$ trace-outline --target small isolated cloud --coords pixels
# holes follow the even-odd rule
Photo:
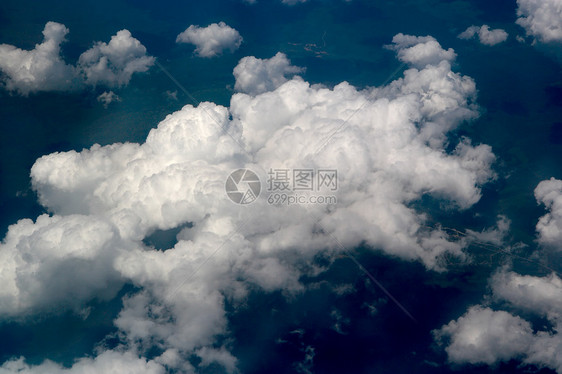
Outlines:
[[[131,33],[127,30],[122,30],[112,37],[109,43],[101,42],[95,43],[93,47],[83,53],[79,58],[79,67],[82,73],[85,77],[86,84],[93,85],[103,84],[110,87],[121,86],[128,84],[133,74],[139,72],[146,72],[154,63],[154,57],[146,56],[146,48],[136,39],[132,37]]]
[[[478,232],[468,229],[466,231],[467,236],[468,240],[477,242],[482,243],[487,243],[499,246],[503,245],[505,236],[508,234],[511,222],[506,216],[500,215],[497,220],[496,227],[489,228],[482,231]]]
[[[285,54],[279,52],[269,59],[261,59],[251,56],[242,58],[234,69],[233,73],[236,79],[235,86],[236,91],[254,95],[273,90],[277,88],[287,81],[287,77],[303,72],[304,68],[293,66]]]
[[[179,34],[176,39],[176,43],[188,43],[196,46],[195,53],[201,57],[213,57],[221,54],[226,50],[233,52],[238,49],[243,39],[237,30],[227,25],[223,22],[215,23],[203,28],[195,25],[189,26],[186,30]]]
[[[517,0],[517,14],[518,18],[516,23],[524,28],[528,36],[532,36],[545,43],[552,42],[562,42],[562,1],[558,0]]]
[[[423,68],[428,65],[435,65],[443,61],[450,62],[456,59],[456,54],[452,48],[444,50],[438,42],[432,36],[413,36],[400,33],[394,36],[391,45],[386,47],[397,52],[399,60],[418,68]]]
[[[178,100],[177,96],[178,92],[177,90],[174,91],[168,90],[164,92],[166,96],[169,100],[177,101]]]
[[[473,305],[466,314],[435,331],[434,334],[438,342],[449,341],[445,349],[447,353],[449,362],[454,363],[486,364],[490,365],[500,361],[505,361],[520,356],[529,349],[532,338],[532,328],[527,321],[503,311],[495,311],[491,309]]]
[[[133,73],[144,72],[154,63],[154,57],[146,56],[146,48],[126,30],[122,30],[112,37],[110,43],[96,42],[93,47],[82,54],[76,66],[66,64],[60,54],[60,46],[69,30],[62,24],[54,22],[48,22],[43,31],[44,41],[32,50],[23,50],[11,45],[0,44],[0,67],[2,83],[7,90],[23,95],[40,91],[66,91],[83,88],[89,86],[103,85],[108,87],[121,86],[128,84]]]
[[[48,22],[43,31],[44,40],[41,44],[37,44],[33,50],[23,50],[11,45],[0,44],[0,66],[2,83],[7,90],[16,92],[22,95],[27,95],[32,92],[41,91],[63,91],[75,89],[79,86],[77,70],[74,66],[68,65],[62,59],[60,53],[60,46],[69,31],[64,25],[54,22]]]
[[[103,104],[104,108],[108,107],[110,103],[115,102],[120,102],[121,100],[119,96],[112,91],[105,91],[97,97],[97,101]]]
[[[562,251],[562,181],[554,178],[539,183],[534,192],[537,202],[544,205],[549,211],[547,214],[540,218],[536,226],[539,241],[542,245]]]
[[[505,30],[501,29],[496,29],[490,30],[489,25],[476,26],[472,26],[468,27],[465,31],[458,35],[458,38],[467,40],[472,38],[476,35],[478,35],[479,40],[482,44],[486,45],[491,46],[498,44],[507,40],[508,34]]]

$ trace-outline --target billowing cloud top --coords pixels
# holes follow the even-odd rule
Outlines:
[[[296,74],[304,71],[304,69],[296,66],[291,65],[290,61],[285,54],[279,52],[270,59],[260,59],[250,56],[242,58],[234,69],[233,73],[236,79],[235,86],[236,91],[254,95],[273,90],[280,86],[287,81],[286,76]]]
[[[189,26],[186,30],[179,34],[176,39],[176,43],[188,43],[196,45],[195,53],[201,57],[213,57],[221,54],[225,50],[233,52],[238,49],[241,44],[243,39],[237,30],[227,25],[223,22],[215,23],[203,28],[195,25]]]
[[[48,22],[43,30],[44,40],[41,44],[36,45],[34,49],[29,51],[23,50],[11,45],[0,44],[0,70],[2,74],[1,79],[6,89],[24,95],[39,91],[66,91],[80,88],[86,85],[93,85],[120,86],[128,84],[132,75],[137,72],[145,72],[154,63],[154,58],[146,55],[146,48],[126,30],[122,30],[112,37],[110,43],[97,42],[94,46],[81,55],[77,66],[68,65],[63,60],[60,54],[60,46],[69,30],[62,24],[54,22]]]
[[[79,59],[79,66],[85,77],[86,83],[91,85],[102,84],[109,86],[121,86],[127,84],[130,80],[133,73],[147,71],[154,62],[154,57],[146,56],[146,48],[136,39],[132,37],[131,33],[127,30],[122,30],[112,37],[109,43],[99,42],[95,43],[93,47],[83,53]]]
[[[18,316],[39,310],[48,310],[62,304],[78,310],[85,300],[100,296],[105,298],[113,296],[117,289],[119,274],[112,270],[111,257],[119,251],[119,245],[113,229],[105,221],[88,216],[59,216],[51,217],[44,215],[37,218],[36,222],[27,219],[9,227],[8,233],[1,246],[0,257],[4,266],[0,276],[3,286],[0,292],[0,313],[6,316]],[[114,287],[107,287],[110,282]]]
[[[528,35],[535,37],[540,41],[545,42],[562,42],[562,1],[558,0],[517,0],[518,7],[517,14],[519,17],[516,22],[525,29]]]
[[[505,41],[508,37],[508,33],[501,29],[496,29],[490,30],[489,25],[476,26],[472,26],[468,27],[465,31],[457,36],[461,39],[472,39],[476,35],[478,35],[479,41],[483,44],[491,46],[498,44]]]
[[[48,310],[68,308],[77,310],[90,299],[107,297],[125,281],[134,284],[139,291],[124,298],[124,306],[115,322],[124,341],[119,350],[143,355],[156,343],[163,354],[149,361],[109,350],[94,360],[78,361],[71,370],[82,365],[102,365],[114,359],[133,363],[147,372],[157,372],[165,365],[172,370],[187,370],[191,364],[182,357],[200,356],[202,366],[216,361],[231,371],[237,362],[225,347],[213,346],[214,337],[228,330],[223,298],[243,299],[251,285],[269,291],[282,289],[289,293],[302,291],[301,276],[315,270],[308,265],[316,255],[334,256],[361,243],[403,259],[420,261],[429,269],[444,270],[443,254],[468,260],[463,251],[465,243],[450,237],[438,227],[426,226],[427,216],[412,207],[412,203],[429,194],[455,210],[469,208],[481,198],[480,186],[493,177],[491,166],[495,158],[488,145],[472,145],[469,139],[449,139],[449,132],[463,122],[477,117],[474,80],[451,70],[454,50],[445,50],[431,37],[418,37],[399,34],[393,47],[401,60],[411,64],[402,77],[386,86],[359,90],[345,82],[331,88],[313,86],[299,78],[288,80],[282,74],[295,71],[282,54],[268,60],[245,60],[270,73],[257,75],[240,86],[259,91],[265,86],[270,92],[235,93],[228,108],[209,103],[186,107],[170,115],[150,132],[144,144],[126,143],[47,155],[37,160],[30,173],[41,204],[55,215],[39,217],[35,222],[25,219],[12,226],[0,248],[3,259],[2,283],[7,285],[0,295],[0,316]],[[248,167],[264,176],[269,168],[291,168],[336,169],[338,173],[337,205],[270,206],[264,197],[243,209],[226,198],[224,182],[232,170]],[[159,252],[141,241],[155,230],[177,227],[191,223],[179,233],[175,247]],[[1,367],[9,373],[21,368],[45,372],[49,363],[30,368],[20,361],[11,361]],[[48,297],[62,283],[66,292],[56,298]]]
[[[443,61],[450,62],[456,58],[456,54],[452,48],[444,50],[439,43],[433,37],[429,36],[422,37],[418,36],[405,35],[400,33],[394,36],[392,43],[388,48],[397,51],[398,58],[403,62],[418,68],[422,68],[428,65],[435,65]]]
[[[489,365],[501,361],[517,357],[527,350],[532,336],[532,329],[527,321],[503,311],[494,311],[490,309],[476,306],[469,309],[465,315],[443,327],[436,333],[438,340],[442,339],[446,336],[451,339],[446,349],[449,360],[454,363],[469,363],[473,364],[484,363]]]
[[[43,31],[44,39],[41,44],[37,44],[33,50],[28,51],[19,49],[14,46],[5,44],[0,44],[0,69],[2,73],[2,81],[6,89],[25,95],[37,91],[60,91],[73,89],[78,85],[76,68],[65,63],[60,56],[60,45],[64,40],[69,31],[64,25],[54,22],[48,22]]]

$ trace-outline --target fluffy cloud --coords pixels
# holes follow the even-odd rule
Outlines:
[[[491,46],[498,44],[505,41],[508,37],[508,33],[501,29],[496,29],[490,30],[489,25],[484,25],[480,26],[472,26],[468,27],[465,31],[457,36],[461,39],[472,39],[476,35],[478,35],[479,41],[483,44]]]
[[[100,84],[106,85],[111,87],[116,86],[122,86],[128,84],[133,74],[139,72],[146,72],[154,62],[154,57],[146,56],[146,48],[136,39],[132,37],[131,33],[127,30],[122,30],[112,37],[109,43],[101,42],[95,43],[93,47],[86,51],[80,56],[78,65],[85,78],[86,83],[94,86]]]
[[[214,346],[215,337],[228,331],[223,299],[242,300],[251,286],[294,293],[302,291],[301,275],[323,270],[309,266],[318,254],[329,256],[362,244],[403,259],[420,261],[429,269],[444,270],[442,256],[448,254],[464,259],[464,242],[452,239],[438,227],[427,227],[427,216],[412,207],[413,203],[428,194],[453,209],[467,209],[478,201],[481,195],[480,186],[494,176],[490,167],[495,158],[488,145],[472,145],[470,140],[449,137],[450,131],[479,114],[474,102],[476,88],[472,79],[450,70],[455,51],[442,49],[433,38],[399,35],[392,47],[401,59],[411,64],[404,76],[386,86],[359,90],[345,82],[331,88],[311,85],[299,78],[277,83],[267,93],[235,93],[228,108],[205,102],[196,107],[188,105],[172,114],[151,131],[143,144],[115,144],[47,155],[37,160],[30,173],[41,204],[55,215],[14,225],[4,243],[2,273],[8,285],[3,313],[48,307],[49,287],[75,267],[59,266],[77,258],[92,269],[76,275],[75,284],[87,289],[75,301],[65,296],[56,302],[73,308],[103,294],[102,285],[117,285],[124,280],[135,285],[139,291],[126,297],[115,324],[128,351],[144,353],[156,346],[164,353],[153,360],[177,371],[188,364],[182,357],[198,354],[204,366],[216,361],[232,372],[237,362],[226,347]],[[226,177],[237,168],[249,168],[259,173],[265,190],[268,168],[329,168],[338,170],[337,205],[271,206],[263,196],[245,208],[230,202],[224,190]],[[173,247],[161,252],[144,244],[142,240],[158,229],[167,229],[183,226]],[[258,75],[248,87],[271,87],[271,75]],[[258,62],[259,66],[271,64],[271,60]],[[291,64],[283,62],[285,73]],[[28,273],[20,271],[32,264]],[[68,293],[76,292],[71,284]]]
[[[10,374],[14,373],[25,374],[41,374],[45,373],[54,374],[152,374],[162,374],[166,372],[164,366],[156,362],[137,357],[129,352],[122,353],[113,351],[105,351],[94,359],[86,358],[80,359],[71,368],[65,368],[53,362],[48,361],[36,366],[32,366],[25,363],[23,358],[6,362],[0,368],[0,374]]]
[[[114,102],[118,102],[121,101],[120,97],[112,91],[105,91],[97,97],[97,101],[103,104],[104,108],[108,107],[110,103]]]
[[[560,333],[562,312],[562,281],[555,273],[545,277],[522,275],[509,271],[501,270],[490,279],[493,299],[499,302],[507,302],[513,309],[546,317],[553,325],[553,332],[541,331],[533,332],[530,323],[517,316],[504,311],[496,311],[479,306],[471,307],[465,315],[433,332],[437,341],[447,345],[446,350],[450,362],[458,364],[477,364],[481,363],[490,364],[513,359],[518,359],[525,363],[562,371],[562,337]]]
[[[198,109],[189,106],[169,117],[150,133],[144,145],[116,145],[109,147],[98,147],[78,153],[53,154],[39,159],[32,169],[33,182],[43,204],[56,212],[88,214],[102,210],[118,228],[122,236],[141,239],[150,230],[172,228],[184,222],[197,222],[211,214],[222,216],[231,210],[229,201],[216,199],[222,195],[222,181],[233,168],[258,164],[264,167],[287,167],[304,163],[311,167],[331,166],[341,171],[338,209],[325,216],[325,207],[311,208],[323,217],[328,230],[339,233],[347,246],[357,245],[358,236],[350,233],[355,230],[373,233],[361,235],[363,240],[403,257],[422,259],[429,267],[435,267],[438,255],[448,249],[458,253],[459,245],[447,241],[444,234],[437,231],[421,234],[421,216],[405,205],[427,193],[448,199],[461,208],[467,208],[479,200],[479,186],[492,176],[489,167],[494,158],[488,146],[472,146],[468,140],[460,142],[452,154],[443,153],[445,134],[457,124],[477,115],[471,101],[475,92],[474,81],[451,72],[448,60],[429,66],[422,70],[409,69],[403,78],[386,87],[360,92],[345,82],[332,89],[313,87],[299,79],[288,81],[274,91],[255,96],[236,94],[232,99],[230,110],[233,120],[229,122],[227,108],[204,103]],[[247,235],[255,237],[259,246],[269,249],[275,236],[291,236],[279,229],[271,231],[273,227],[297,228],[283,219],[272,217],[270,222],[258,222]],[[235,165],[232,159],[247,159],[230,137],[219,131],[223,127],[242,137],[246,152],[254,158]],[[274,245],[317,246],[303,231]],[[347,124],[346,130],[337,134],[312,159],[312,154],[357,108],[362,108]],[[68,205],[68,197],[73,195],[80,204]],[[297,230],[302,231],[306,226],[299,222]]]
[[[387,48],[397,51],[397,53],[399,60],[412,66],[419,68],[423,68],[428,65],[436,65],[443,61],[451,62],[456,58],[456,54],[452,48],[444,50],[439,43],[432,36],[423,36],[425,37],[406,35],[401,33],[394,36],[392,42],[394,43]]]
[[[85,303],[93,298],[109,298],[114,296],[121,286],[122,282],[120,276],[113,268],[113,260],[121,250],[119,241],[112,227],[96,217],[75,215],[50,217],[42,214],[35,222],[25,219],[10,227],[6,236],[0,247],[0,259],[2,266],[0,281],[3,285],[0,294],[0,316],[18,317],[34,312],[62,309],[70,307],[79,310]]]
[[[545,216],[541,217],[536,227],[538,234],[538,239],[541,244],[558,250],[562,249],[560,245],[562,237],[562,181],[553,178],[546,180],[539,183],[534,192],[538,202],[544,204],[549,211]]]
[[[82,88],[86,85],[122,86],[128,84],[132,75],[137,72],[145,72],[154,63],[154,58],[146,55],[146,48],[126,30],[122,30],[112,37],[109,44],[98,42],[90,49],[81,55],[77,66],[67,65],[60,55],[60,46],[69,30],[62,24],[54,22],[48,22],[43,31],[44,41],[32,50],[23,50],[11,45],[0,44],[0,67],[2,83],[7,90],[24,95],[40,91],[66,91]]]
[[[507,301],[519,309],[530,311],[549,318],[551,320],[558,320],[562,315],[562,281],[555,273],[545,277],[539,277],[526,275],[522,275],[512,272],[506,272],[502,271],[493,276],[490,283],[495,297]]]
[[[54,22],[48,22],[43,31],[44,40],[41,44],[37,44],[33,50],[23,50],[11,45],[0,44],[0,69],[2,73],[2,82],[7,90],[17,92],[23,95],[27,95],[31,92],[40,91],[59,91],[70,90],[78,86],[76,67],[65,64],[60,55],[60,45],[69,31],[64,25]]]
[[[562,42],[562,1],[558,0],[517,0],[518,7],[517,12],[518,18],[516,23],[525,28],[527,35],[535,37],[540,41],[545,42]]]
[[[189,26],[186,30],[179,34],[176,39],[176,43],[188,43],[196,45],[195,53],[201,57],[213,57],[221,54],[225,50],[232,52],[238,49],[243,40],[238,31],[227,25],[223,22],[215,23],[203,28],[195,25]]]
[[[473,364],[484,363],[490,365],[502,360],[508,360],[520,356],[529,349],[532,339],[532,330],[530,325],[527,321],[503,311],[494,311],[490,309],[476,306],[470,308],[466,314],[444,326],[434,333],[439,341],[449,337],[450,341],[446,349],[449,361],[455,363],[468,363]]]
[[[279,52],[270,59],[261,59],[250,56],[242,58],[234,69],[233,73],[236,80],[234,87],[236,91],[246,93],[251,95],[255,95],[276,89],[288,80],[286,76],[304,72],[303,68],[291,65],[290,61],[285,54]]]

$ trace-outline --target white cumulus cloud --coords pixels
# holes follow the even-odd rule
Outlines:
[[[164,374],[166,371],[162,365],[153,361],[148,361],[144,358],[140,358],[129,352],[124,353],[113,351],[105,351],[94,359],[88,358],[82,358],[75,363],[69,368],[65,368],[51,361],[46,361],[40,365],[32,366],[26,363],[23,358],[7,361],[0,368],[0,374],[11,374],[15,373],[24,374],[42,374],[46,373],[53,374],[152,374]]]
[[[165,353],[153,360],[177,371],[190,363],[181,358],[197,354],[205,365],[215,362],[235,372],[236,360],[226,348],[215,345],[215,337],[228,331],[224,299],[243,300],[251,287],[295,293],[302,291],[301,276],[323,270],[309,266],[317,255],[333,256],[341,252],[340,244],[350,249],[363,244],[398,258],[420,261],[429,269],[444,270],[444,253],[466,260],[463,250],[465,242],[450,237],[438,227],[427,227],[427,216],[411,206],[428,194],[453,210],[469,208],[481,198],[481,186],[493,177],[494,156],[489,145],[473,145],[470,140],[450,137],[451,130],[479,115],[475,101],[476,87],[472,79],[450,70],[455,51],[445,50],[432,38],[400,35],[393,47],[399,58],[410,64],[403,76],[388,85],[360,90],[345,82],[331,88],[310,84],[299,78],[279,82],[266,93],[235,93],[228,108],[210,103],[187,106],[163,119],[142,144],[126,143],[46,155],[37,160],[31,170],[32,183],[43,206],[54,214],[14,225],[3,244],[2,274],[7,284],[0,315],[51,307],[53,303],[76,309],[97,297],[105,297],[103,286],[132,282],[139,291],[125,297],[115,324],[127,350],[141,354],[156,346]],[[225,181],[231,170],[246,167],[260,173],[265,191],[268,168],[329,168],[338,170],[337,205],[271,206],[264,196],[245,208],[235,204],[225,194]],[[173,247],[161,252],[142,243],[154,230],[176,228],[186,224]],[[50,287],[70,275],[76,276],[75,285],[87,289],[78,293],[72,283],[60,299],[50,299]],[[78,267],[66,266],[68,261],[81,263]]]
[[[472,26],[468,27],[465,31],[457,36],[461,39],[472,39],[476,35],[478,35],[479,41],[483,44],[491,46],[501,43],[507,40],[508,34],[505,30],[501,29],[490,29],[488,25],[483,25],[481,26]]]
[[[105,91],[97,97],[97,101],[103,104],[104,108],[106,108],[113,102],[117,102],[121,101],[120,97],[112,91]]]
[[[552,178],[551,179],[540,182],[534,191],[537,201],[545,205],[549,212],[540,219],[536,226],[539,242],[544,245],[558,250],[562,250],[561,242],[562,238],[562,181]]]
[[[494,297],[506,301],[514,307],[520,310],[547,318],[553,326],[552,331],[537,331],[532,337],[531,344],[525,354],[524,362],[534,364],[540,367],[548,367],[562,373],[562,336],[560,332],[562,328],[562,281],[558,275],[552,273],[543,277],[518,274],[514,272],[500,272],[492,278],[491,283]]]
[[[82,73],[85,77],[85,83],[92,85],[104,84],[111,87],[116,86],[122,86],[128,84],[133,74],[139,72],[146,72],[154,63],[154,57],[146,56],[146,48],[136,39],[131,34],[128,30],[122,30],[112,37],[109,43],[101,42],[96,42],[93,47],[81,54],[78,65]]]
[[[422,68],[428,65],[436,65],[443,61],[451,62],[456,58],[456,54],[452,48],[444,50],[436,39],[430,36],[414,36],[401,34],[394,35],[392,42],[393,44],[389,45],[388,48],[397,51],[398,58],[403,62],[418,68]]]
[[[41,44],[37,44],[33,50],[23,50],[11,45],[0,44],[0,66],[2,82],[6,89],[24,95],[37,91],[62,91],[74,89],[79,85],[76,68],[64,62],[60,54],[60,46],[69,31],[64,25],[54,22],[48,22],[43,31],[44,40]]]
[[[233,52],[239,48],[243,40],[238,31],[222,22],[210,24],[208,27],[200,27],[196,25],[191,25],[184,31],[177,36],[176,43],[188,43],[196,46],[195,53],[201,57],[213,57],[221,54],[226,50]]]
[[[0,259],[2,263],[2,270],[0,274],[0,281],[3,285],[0,291],[0,316],[18,317],[32,313],[64,309],[70,307],[78,310],[88,301],[94,298],[106,299],[114,296],[122,284],[120,274],[113,269],[112,263],[119,252],[122,244],[109,224],[95,217],[75,215],[50,217],[43,214],[34,222],[26,218],[9,227],[6,237],[0,245]]]
[[[512,272],[501,271],[492,277],[491,282],[494,297],[508,301],[513,305],[520,309],[524,309],[548,317],[552,320],[559,319],[562,315],[562,280],[554,273],[544,277],[539,277],[527,275],[522,275]]]
[[[551,331],[533,331],[530,323],[518,316],[501,310],[495,311],[487,307],[479,306],[472,307],[462,316],[439,329],[434,331],[435,338],[440,344],[445,344],[449,362],[457,364],[494,364],[501,361],[507,362],[512,359],[518,359],[525,363],[562,371],[562,338],[560,334],[562,311],[562,281],[555,273],[542,277],[518,274],[501,268],[490,280],[493,300],[507,303],[517,311],[529,313],[547,318],[553,327]]]
[[[521,356],[528,350],[533,338],[531,326],[527,321],[503,311],[494,311],[489,308],[474,306],[469,309],[466,314],[453,321],[434,332],[438,340],[446,339],[450,340],[446,348],[449,361],[455,363],[466,363],[475,364],[484,363],[489,365],[500,361],[504,361]]]
[[[23,95],[41,91],[67,91],[83,88],[88,85],[102,85],[110,87],[121,86],[128,84],[133,74],[147,71],[154,62],[154,57],[146,56],[146,49],[137,39],[133,38],[128,30],[122,30],[112,37],[110,43],[96,42],[93,47],[82,54],[76,66],[67,64],[61,56],[61,45],[69,31],[64,25],[54,22],[48,22],[43,30],[44,40],[41,44],[37,44],[33,50],[23,50],[11,45],[0,44],[0,78],[2,83],[7,90]]]
[[[261,59],[251,56],[242,58],[234,69],[233,73],[236,79],[234,87],[236,91],[254,95],[273,90],[277,88],[287,81],[287,76],[297,74],[303,72],[304,68],[293,66],[285,54],[278,52],[276,55],[268,59]]]
[[[518,18],[516,23],[525,28],[527,35],[532,36],[543,42],[562,42],[562,0],[517,0],[517,12]]]

